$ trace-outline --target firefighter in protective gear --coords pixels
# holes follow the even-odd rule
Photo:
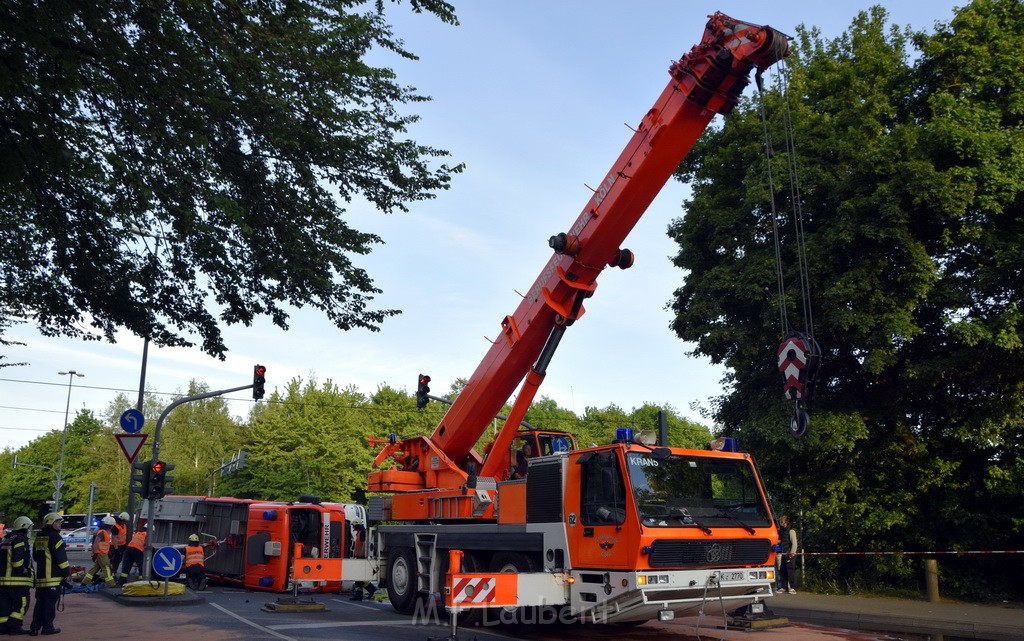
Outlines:
[[[140,520],[132,537],[126,548],[118,578],[118,584],[124,584],[128,579],[133,566],[137,569],[139,577],[143,574],[144,553],[147,534],[145,520]]]
[[[101,576],[108,587],[114,586],[115,580],[110,563],[110,553],[112,541],[112,531],[116,522],[114,518],[108,515],[101,522],[100,528],[94,536],[91,548],[93,565],[83,578],[82,584],[87,585],[94,581],[97,576]]]
[[[28,536],[34,524],[28,516],[19,516],[12,524],[0,544],[0,634],[23,634],[23,621],[28,608],[29,599],[33,581],[32,574],[32,550]]]
[[[185,556],[184,563],[187,583],[190,589],[200,591],[204,589],[206,585],[205,568],[205,549],[199,544],[200,538],[196,533],[189,536],[189,542],[185,549]]]
[[[112,531],[112,536],[110,556],[111,572],[116,576],[122,560],[128,541],[127,537],[129,516],[127,512],[123,512],[114,515],[115,522]]]
[[[60,533],[62,519],[60,514],[48,513],[43,520],[43,526],[38,532],[34,540],[35,580],[35,604],[29,634],[54,634],[60,632],[60,628],[54,626],[56,611],[62,587],[70,587],[70,571],[66,547]]]

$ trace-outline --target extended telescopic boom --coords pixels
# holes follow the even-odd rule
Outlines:
[[[596,291],[598,275],[609,265],[625,269],[632,264],[632,253],[621,244],[716,114],[727,113],[735,106],[754,69],[763,70],[788,54],[787,36],[770,27],[747,24],[718,13],[710,16],[701,43],[670,67],[671,79],[570,229],[548,240],[554,252],[514,313],[501,320],[501,336],[495,341],[429,439],[420,436],[391,444],[376,458],[378,465],[391,455],[406,470],[423,474],[423,483],[414,483],[407,476],[400,485],[386,483],[378,471],[370,474],[371,492],[432,487],[457,487],[466,479],[468,467],[481,465],[473,447],[518,386],[524,384],[484,467],[475,470],[482,476],[492,476],[508,464],[508,450],[518,425],[542,380],[549,361],[565,329],[584,314],[583,301]],[[423,463],[430,458],[429,471]]]

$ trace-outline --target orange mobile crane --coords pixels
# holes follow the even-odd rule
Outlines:
[[[463,572],[517,572],[515,597],[505,612],[528,606],[553,606],[577,620],[636,622],[694,612],[711,597],[740,607],[772,594],[776,529],[754,462],[747,453],[679,449],[635,442],[630,434],[619,434],[613,444],[577,449],[568,435],[519,429],[564,331],[584,314],[583,302],[595,293],[598,275],[608,266],[629,268],[634,258],[622,242],[715,115],[731,111],[754,70],[762,71],[788,54],[788,37],[773,28],[748,24],[718,13],[710,16],[701,43],[669,67],[671,79],[573,225],[548,241],[554,253],[514,313],[501,320],[501,333],[431,435],[400,439],[392,434],[369,475],[370,506],[369,521],[388,521],[372,530],[371,552],[395,610],[410,613],[427,597],[442,593],[450,550],[461,550]],[[520,390],[504,424],[483,458],[473,448],[519,384]],[[526,479],[510,478],[514,443],[529,440],[538,456],[530,460]]]

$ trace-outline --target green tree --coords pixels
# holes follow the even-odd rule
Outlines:
[[[781,509],[802,515],[810,544],[826,549],[930,549],[1014,547],[1024,542],[1024,505],[1020,496],[1024,357],[1019,306],[1024,248],[1022,154],[1024,97],[1019,46],[1024,36],[1024,6],[1013,0],[975,0],[933,34],[913,34],[887,24],[887,13],[878,6],[857,16],[846,33],[828,42],[815,31],[800,28],[788,74],[788,102],[777,86],[765,96],[776,153],[766,160],[759,107],[745,102],[717,129],[707,132],[679,172],[695,188],[684,219],[675,221],[669,231],[681,248],[675,264],[689,273],[673,302],[677,335],[698,345],[696,351],[731,369],[732,387],[716,404],[715,418],[756,455]],[[803,213],[815,332],[824,348],[823,380],[814,403],[811,433],[800,442],[788,437],[790,404],[783,401],[773,348],[789,328],[809,329],[798,320],[780,327],[773,228],[773,200],[783,224]],[[993,596],[1013,585],[1005,564],[958,560],[947,584],[953,592],[975,597],[982,585]],[[871,558],[862,564],[863,576],[915,587],[913,573],[907,564]],[[787,224],[779,231],[785,282],[797,284],[797,242]],[[783,180],[768,188],[768,161],[776,178],[790,166],[799,167],[799,191]],[[800,319],[800,296],[786,290],[786,318]],[[786,109],[792,121],[795,156],[782,143]],[[921,52],[912,63],[911,43]]]
[[[219,322],[248,324],[261,314],[287,329],[287,306],[314,306],[344,330],[356,327],[374,329],[395,311],[369,307],[377,288],[356,261],[382,239],[347,225],[342,204],[359,198],[388,213],[443,190],[461,166],[433,165],[448,152],[408,140],[407,127],[418,118],[400,111],[427,98],[399,83],[393,70],[366,63],[371,50],[413,59],[384,18],[384,2],[297,0],[280,3],[155,3],[141,1],[77,3],[13,0],[0,7],[0,33],[4,62],[0,67],[0,242],[2,318],[30,317],[44,334],[112,339],[120,327],[164,345],[192,345],[189,334],[198,335],[204,352],[224,358]],[[411,0],[410,7],[457,25],[452,6],[441,0]]]
[[[386,385],[381,385],[369,399],[369,403],[364,409],[365,421],[369,424],[371,434],[379,438],[386,438],[391,432],[401,437],[417,434],[429,434],[435,428],[447,406],[439,403],[431,403],[423,410],[417,410],[414,396]]]
[[[127,473],[124,469],[125,460],[113,436],[115,431],[89,410],[83,410],[77,414],[74,421],[69,425],[65,448],[63,475],[63,511],[83,514],[88,508],[91,484],[96,481],[99,492],[98,501],[94,506],[95,511],[108,511],[119,509],[124,505],[127,492]]]
[[[0,498],[0,512],[11,514],[25,514],[36,520],[52,508],[45,503],[53,497],[58,469],[62,478],[62,510],[72,512],[87,504],[89,493],[88,465],[85,461],[85,453],[105,430],[103,425],[88,409],[78,413],[68,425],[65,435],[64,430],[53,430],[35,439],[15,452],[4,451],[5,459],[0,459],[0,486],[5,490]],[[60,464],[62,439],[64,443],[64,464],[62,470]],[[16,455],[18,466],[13,466]]]
[[[176,465],[171,474],[174,478],[172,485],[174,494],[193,495],[207,494],[212,472],[241,448],[245,440],[245,429],[229,413],[227,401],[220,396],[183,403],[170,412],[161,428],[161,445],[159,459]],[[210,391],[209,385],[193,380],[184,396],[192,396]]]
[[[579,431],[576,435],[578,446],[587,447],[593,444],[607,444],[613,440],[617,429],[623,427],[632,427],[632,420],[629,414],[617,405],[613,404],[604,408],[586,407],[580,421]]]
[[[367,445],[367,437],[373,434],[366,416],[367,399],[353,387],[341,389],[329,380],[318,386],[315,380],[304,382],[297,378],[290,381],[282,391],[275,391],[266,403],[259,404],[252,414],[248,447],[252,487],[262,492],[260,498],[271,500],[293,500],[300,494],[317,494],[326,500],[343,501],[361,500],[365,495],[366,475],[374,455]]]
[[[576,434],[580,431],[582,424],[579,417],[570,410],[559,406],[556,401],[545,396],[541,396],[540,400],[535,400],[531,405],[525,416],[526,422],[539,429],[559,430]]]
[[[659,422],[658,418],[660,411],[665,413],[669,446],[694,449],[707,449],[711,440],[711,434],[707,427],[682,417],[677,412],[671,405],[659,406],[652,403],[647,403],[631,411],[631,426],[636,430],[650,430],[657,433]]]
[[[9,348],[17,346],[23,347],[27,344],[23,342],[6,339],[4,337],[5,332],[13,325],[23,323],[23,320],[8,317],[0,307],[0,348]],[[16,362],[4,361],[9,357],[4,354],[0,354],[0,368],[9,367],[22,366],[28,364],[25,362]]]

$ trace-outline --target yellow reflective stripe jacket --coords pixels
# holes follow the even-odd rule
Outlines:
[[[34,540],[34,558],[36,566],[35,587],[58,587],[70,573],[66,547],[60,533],[50,526],[45,526],[37,534]]]
[[[26,586],[31,587],[33,583],[32,570],[32,554],[28,544],[28,540],[26,536],[15,534],[9,534],[0,545],[0,586]]]

